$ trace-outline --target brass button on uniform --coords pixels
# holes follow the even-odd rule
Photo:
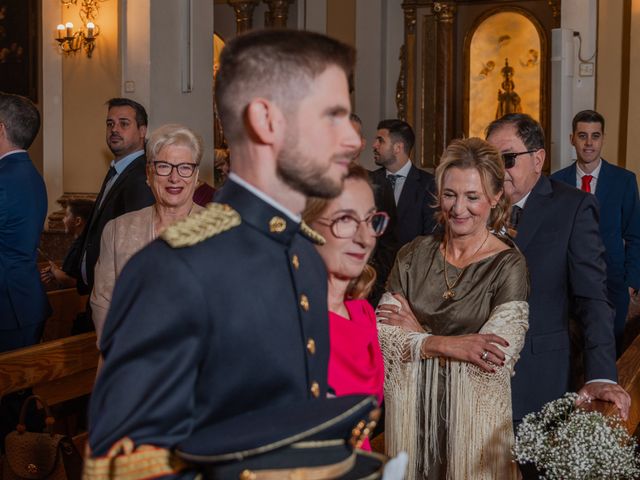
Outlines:
[[[246,469],[241,472],[240,477],[239,475],[240,480],[254,480],[258,477],[257,476],[253,471]]]
[[[299,258],[298,256],[294,254],[291,261],[294,268],[294,269],[298,270],[300,265]]]
[[[286,228],[286,222],[283,218],[278,216],[275,216],[271,218],[269,222],[269,226],[270,232],[275,233],[279,233],[283,232]]]
[[[306,295],[302,294],[300,297],[300,301],[299,303],[301,307],[305,312],[309,310],[309,306],[310,307],[308,298]]]
[[[307,343],[306,347],[309,353],[309,354],[314,355],[316,351],[316,346],[315,342],[313,338],[310,338]]]
[[[320,394],[320,388],[318,383],[314,381],[311,385],[310,390],[314,398],[318,398]]]

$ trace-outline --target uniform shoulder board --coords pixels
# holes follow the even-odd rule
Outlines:
[[[314,243],[318,245],[324,245],[326,242],[325,238],[321,234],[317,232],[313,229],[307,224],[302,220],[300,227],[301,233],[309,239]]]
[[[170,226],[161,234],[161,238],[167,242],[173,248],[180,248],[194,245],[237,226],[241,223],[241,218],[238,212],[233,209],[229,205],[217,203],[210,203],[204,210],[188,217]]]

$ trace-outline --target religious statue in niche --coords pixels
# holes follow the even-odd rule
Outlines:
[[[515,91],[515,85],[512,79],[514,74],[514,68],[509,65],[507,57],[505,60],[505,65],[501,71],[504,80],[501,85],[503,90],[498,89],[498,105],[495,118],[498,119],[507,114],[514,113],[521,113],[522,109],[520,96]]]
[[[542,39],[534,19],[518,9],[499,9],[480,20],[467,34],[465,49],[467,101],[464,111],[465,135],[482,137],[488,124],[498,116],[512,112],[521,112],[529,114],[538,120],[541,112],[542,51],[543,51]],[[496,91],[498,95],[496,106]]]

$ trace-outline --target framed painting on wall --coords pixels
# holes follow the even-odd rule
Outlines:
[[[28,97],[33,101],[37,103],[38,41],[38,31],[37,26],[38,0],[0,0],[0,91],[18,94]]]

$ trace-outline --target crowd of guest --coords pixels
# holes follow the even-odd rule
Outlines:
[[[357,163],[366,145],[361,119],[350,113],[347,77],[353,65],[353,50],[332,39],[303,32],[257,32],[232,41],[225,49],[217,79],[216,101],[230,149],[216,152],[215,161],[225,183],[217,190],[198,178],[204,145],[196,132],[182,125],[165,125],[147,133],[148,117],[142,104],[120,97],[107,101],[106,142],[114,157],[95,202],[72,200],[65,205],[64,227],[74,244],[59,267],[51,258],[40,272],[36,269],[36,252],[46,210],[45,186],[26,153],[40,126],[37,111],[27,98],[0,94],[0,352],[37,343],[49,311],[42,282],[91,295],[86,317],[93,323],[104,360],[90,406],[90,446],[97,459],[123,437],[171,451],[199,429],[262,407],[357,394],[372,395],[385,407],[385,454],[409,453],[406,478],[519,478],[512,456],[514,430],[525,415],[574,389],[582,403],[597,399],[615,403],[623,419],[629,414],[630,396],[615,382],[629,300],[640,286],[640,210],[636,175],[601,159],[605,120],[597,111],[578,112],[571,137],[578,161],[550,177],[544,176],[545,138],[541,125],[527,114],[508,114],[487,126],[486,138],[452,140],[432,175],[410,159],[416,137],[410,125],[396,118],[379,121],[372,148],[377,170],[369,172]],[[582,335],[583,378],[578,381],[572,367],[571,318]],[[530,466],[520,467],[525,478],[537,478]],[[331,121],[319,120],[330,111]]]

